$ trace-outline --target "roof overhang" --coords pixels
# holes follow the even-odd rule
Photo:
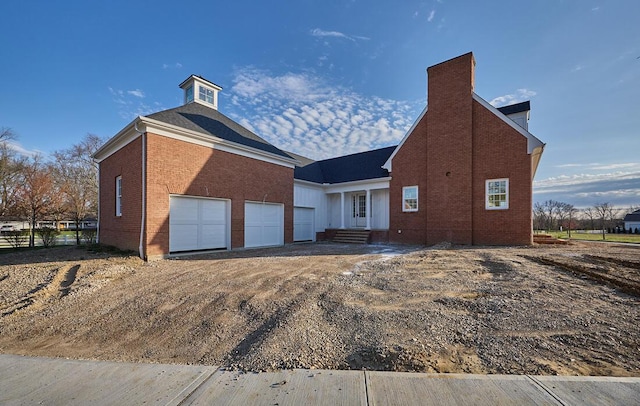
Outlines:
[[[150,133],[174,139],[227,152],[287,167],[294,168],[299,162],[292,158],[282,156],[258,149],[233,142],[207,134],[187,129],[143,116],[139,116],[108,141],[92,156],[98,163],[112,155],[125,146],[139,137],[142,133]]]
[[[359,191],[385,189],[389,189],[391,177],[385,177],[383,178],[377,178],[346,182],[329,184],[321,184],[304,180],[294,179],[294,185],[296,184],[315,187],[316,188],[321,188],[326,194],[335,193]]]

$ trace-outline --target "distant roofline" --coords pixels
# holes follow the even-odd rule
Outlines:
[[[195,78],[206,83],[207,84],[217,89],[217,90],[221,90],[223,89],[222,87],[218,85],[199,75],[192,74],[186,79],[180,83],[179,88],[183,88],[183,86],[193,78]]]
[[[530,101],[524,101],[526,102],[517,103],[504,106],[500,107],[497,107],[498,111],[505,115],[507,115],[528,111],[530,111]]]

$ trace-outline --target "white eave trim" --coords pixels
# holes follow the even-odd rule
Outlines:
[[[326,194],[333,193],[347,192],[368,190],[388,189],[390,185],[391,177],[384,177],[382,178],[377,178],[330,184],[327,183],[323,184],[297,179],[294,178],[294,184],[307,185],[322,189]]]
[[[528,154],[533,154],[536,149],[544,148],[544,143],[537,138],[522,127],[509,118],[503,114],[495,107],[483,99],[475,93],[473,93],[472,96],[475,101],[479,102],[482,106],[486,108],[499,118],[521,134],[522,135],[527,138],[527,150]]]
[[[207,134],[187,129],[143,116],[139,116],[131,123],[110,140],[94,154],[94,159],[99,162],[105,159],[135,139],[139,134],[135,128],[137,123],[137,129],[142,132],[152,133],[158,135],[215,149],[283,166],[290,168],[294,168],[298,161],[292,158],[283,157],[272,153],[229,141]]]
[[[386,171],[392,172],[392,161],[396,154],[403,145],[406,140],[414,130],[420,121],[422,120],[426,113],[428,108],[428,104],[423,110],[419,116],[415,121],[412,126],[407,132],[401,141],[394,150],[388,159],[381,168],[388,170]]]

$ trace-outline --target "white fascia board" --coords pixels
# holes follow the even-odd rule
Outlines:
[[[99,163],[136,139],[142,134],[138,131],[136,131],[136,124],[140,123],[140,116],[135,119],[109,140],[92,155],[93,159],[98,163]]]
[[[390,184],[391,177],[384,177],[386,178],[381,178],[355,181],[333,184],[324,185],[324,189],[326,194],[332,193],[351,192],[356,191],[382,189],[388,189]]]
[[[428,104],[423,110],[419,116],[415,121],[412,126],[405,135],[401,141],[394,150],[388,159],[381,168],[388,170],[386,171],[392,172],[392,161],[396,154],[403,145],[406,140],[411,134],[414,130],[419,122],[423,119],[428,109]]]
[[[473,93],[472,96],[475,101],[479,102],[482,106],[486,108],[499,118],[521,134],[522,135],[527,138],[528,154],[533,154],[536,149],[541,147],[543,148],[545,144],[533,135],[510,119],[499,111],[499,110],[483,99],[475,93]]]
[[[322,190],[325,188],[325,185],[314,182],[304,180],[296,179],[294,177],[294,186],[299,185],[307,187],[311,187]]]

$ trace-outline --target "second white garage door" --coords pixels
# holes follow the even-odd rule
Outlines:
[[[284,205],[280,204],[256,202],[245,202],[245,247],[249,248],[252,247],[275,246],[284,244]]]
[[[210,199],[184,196],[170,196],[169,234],[169,246],[170,252],[190,251],[211,249],[230,248],[229,229],[229,201],[225,200]]]

